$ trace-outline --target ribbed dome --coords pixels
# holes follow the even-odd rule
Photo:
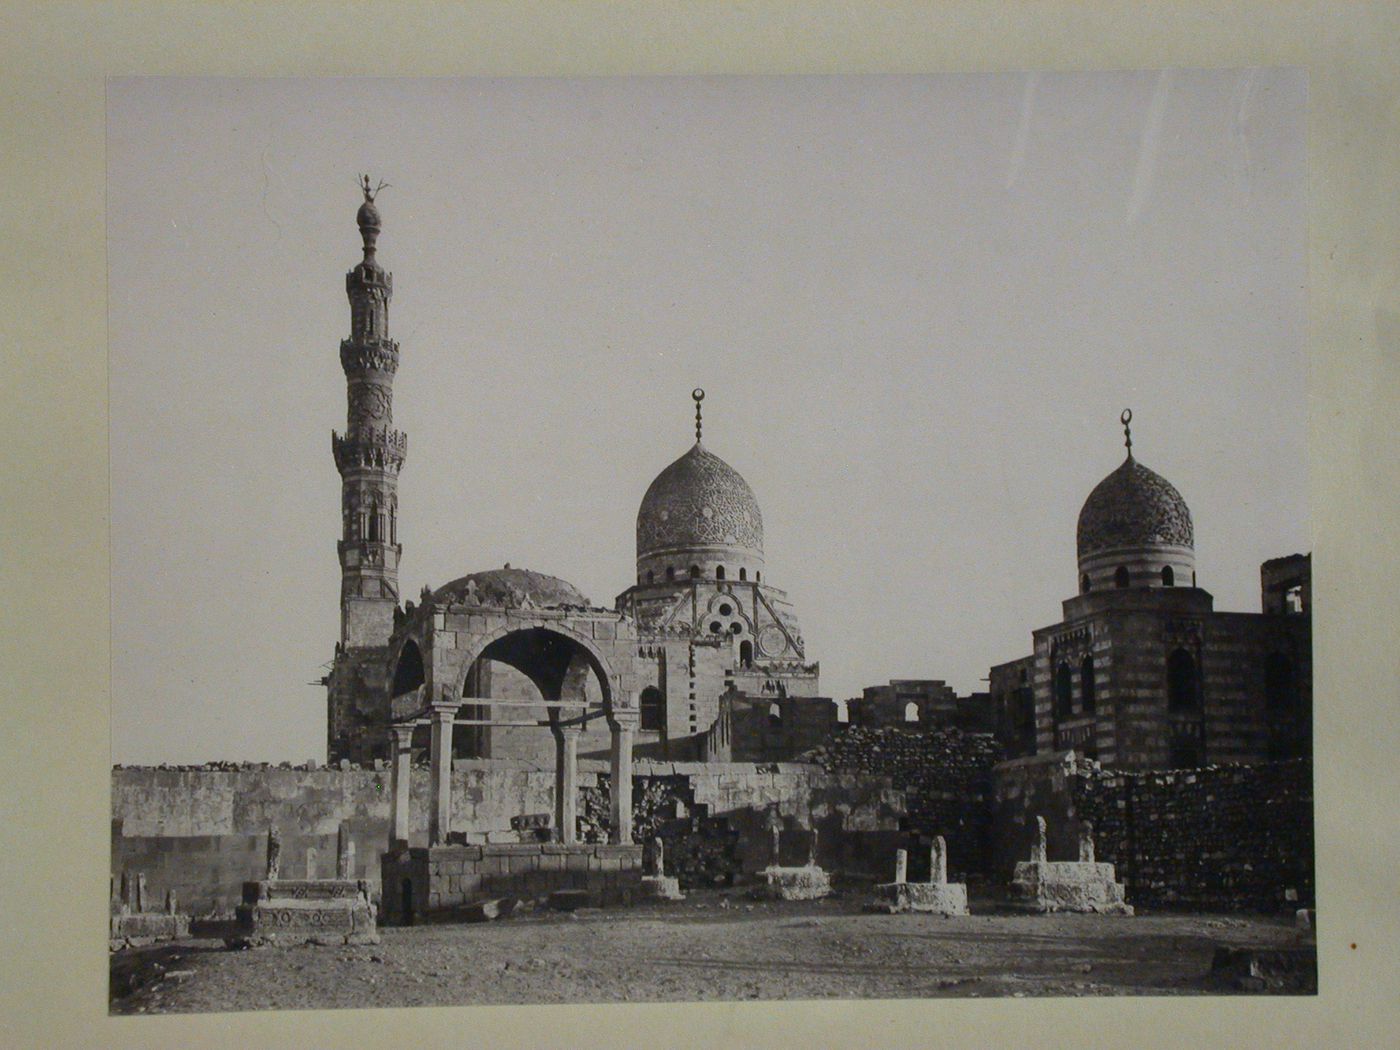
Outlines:
[[[567,606],[589,608],[591,603],[573,585],[559,578],[523,569],[505,568],[466,575],[437,589],[432,594],[432,600],[437,604],[461,603],[518,607],[524,597],[536,608]]]
[[[654,480],[644,496],[637,517],[637,557],[672,548],[730,546],[762,553],[763,527],[760,507],[749,485],[737,471],[697,442],[689,451],[663,470]]]
[[[1192,519],[1187,504],[1172,484],[1128,455],[1126,461],[1096,486],[1082,507],[1077,524],[1077,545],[1079,559],[1107,550],[1156,546],[1194,547]]]

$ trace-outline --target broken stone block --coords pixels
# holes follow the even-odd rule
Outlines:
[[[814,865],[801,867],[783,867],[771,866],[760,873],[764,881],[757,889],[755,895],[763,898],[787,900],[804,900],[824,898],[832,892],[829,877],[824,870]]]

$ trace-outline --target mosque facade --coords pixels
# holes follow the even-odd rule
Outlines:
[[[1293,555],[1263,563],[1260,613],[1216,612],[1212,595],[1198,584],[1194,550],[1194,525],[1187,503],[1171,483],[1135,459],[1125,410],[1126,460],[1091,490],[1077,522],[1079,593],[1063,602],[1062,621],[1033,631],[1033,653],[990,669],[990,691],[1003,747],[1012,756],[1072,750],[1119,770],[1169,769],[1303,757],[1311,754],[1311,704],[1310,555]]]
[[[783,703],[818,695],[819,666],[807,659],[799,622],[786,594],[766,579],[763,517],[753,490],[739,473],[702,443],[702,390],[695,390],[695,444],[656,476],[641,501],[636,522],[636,580],[609,607],[597,606],[564,580],[512,566],[466,574],[400,605],[397,477],[406,457],[407,438],[392,427],[392,384],[400,356],[387,324],[393,277],[376,261],[381,218],[367,182],[358,218],[364,257],[346,276],[352,331],[339,352],[347,383],[348,418],[345,434],[333,434],[334,459],[342,478],[341,635],[328,677],[328,755],[331,760],[371,761],[391,756],[390,726],[416,723],[411,748],[429,746],[431,710],[452,707],[451,749],[454,756],[557,761],[562,753],[599,757],[616,752],[621,732],[630,753],[676,759],[702,757],[704,737],[720,716],[722,695],[746,694]]]

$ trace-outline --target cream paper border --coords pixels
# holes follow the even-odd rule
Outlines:
[[[4,768],[0,970],[7,1046],[856,1046],[1383,1046],[1398,1039],[1396,785],[1397,659],[1397,396],[1400,392],[1400,86],[1395,56],[1400,27],[1396,3],[858,3],[543,3],[49,4],[4,0],[0,5],[4,136],[0,147],[6,400],[0,522]],[[802,73],[1254,66],[1300,66],[1309,70],[1311,231],[1310,390],[1307,411],[1315,546],[1316,775],[1321,994],[1315,998],[976,1000],[323,1011],[109,1019],[104,938],[108,831],[108,593],[104,197],[104,77],[112,75],[582,75],[684,73]]]

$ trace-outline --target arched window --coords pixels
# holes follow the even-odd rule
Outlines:
[[[756,571],[755,576],[755,582],[761,582],[761,571]]]
[[[1081,664],[1081,687],[1082,709],[1085,714],[1094,714],[1096,709],[1096,686],[1094,661],[1092,656],[1086,655]]]
[[[1169,565],[1162,567],[1161,574],[1162,587],[1174,587],[1174,569]]]
[[[1272,714],[1286,714],[1293,711],[1297,704],[1297,689],[1292,660],[1285,654],[1276,652],[1268,655],[1265,662],[1265,694],[1266,710]]]
[[[654,582],[654,571],[649,570],[646,575],[646,581],[649,585]]]
[[[722,565],[716,567],[716,580],[724,580],[726,577],[725,567]]]
[[[689,570],[690,579],[699,579],[701,574],[700,567],[697,565],[692,565]]]
[[[740,665],[745,668],[751,668],[753,661],[753,643],[748,640],[740,642]]]
[[[775,702],[769,704],[768,713],[769,723],[773,726],[780,726],[782,721],[782,710],[779,703]]]
[[[391,506],[389,514],[389,530],[390,536],[388,541],[392,544],[397,544],[397,534],[396,511],[396,507]]]
[[[849,724],[850,718],[850,713],[847,701],[843,700],[833,700],[836,711],[836,722],[839,724]]]
[[[1130,576],[1129,571],[1126,566],[1120,566],[1116,569],[1114,577],[1115,586],[1121,589],[1130,587]]]
[[[746,568],[742,567],[739,570],[739,581],[747,581],[747,572]]]
[[[675,571],[674,567],[668,567],[666,570],[666,579],[669,581],[673,581],[675,578]]]
[[[639,700],[640,714],[640,729],[646,731],[659,731],[664,729],[666,721],[664,696],[657,686],[649,686],[642,690]]]
[[[1055,713],[1058,718],[1065,719],[1072,717],[1072,672],[1068,662],[1061,662],[1056,672],[1054,684]]]
[[[381,540],[381,533],[379,507],[376,502],[371,502],[368,514],[368,534],[366,538],[372,542],[377,542]]]
[[[1089,593],[1091,590],[1091,580],[1089,574],[1086,573],[1082,575],[1081,582],[1081,593]]]
[[[1170,654],[1167,663],[1168,709],[1172,711],[1191,711],[1200,708],[1200,680],[1196,661],[1188,651],[1183,648],[1178,648]]]
[[[911,700],[906,705],[904,709],[904,721],[908,723],[915,723],[919,721],[919,713],[917,704]]]

